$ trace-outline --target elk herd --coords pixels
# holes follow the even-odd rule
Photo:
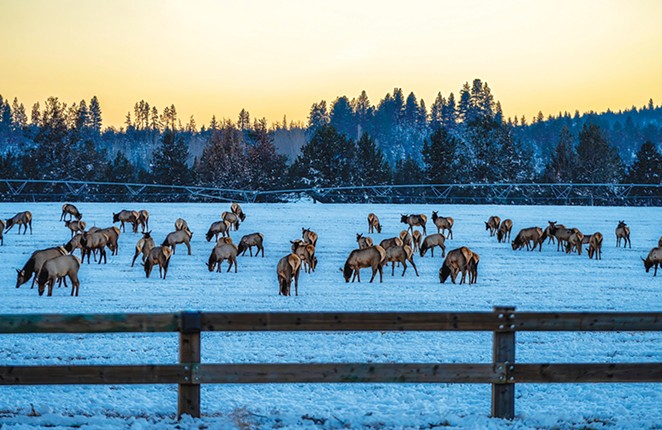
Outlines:
[[[93,226],[88,229],[82,215],[73,204],[63,204],[60,220],[70,233],[71,239],[64,245],[34,251],[21,269],[17,269],[16,289],[32,279],[32,289],[37,283],[39,296],[48,288],[48,296],[52,295],[55,283],[67,285],[66,278],[71,282],[71,296],[78,296],[80,285],[78,274],[81,264],[92,257],[97,264],[105,264],[108,260],[106,250],[117,256],[120,233],[126,232],[125,224],[130,224],[134,233],[140,228],[141,236],[135,245],[131,268],[140,255],[146,278],[149,278],[154,267],[158,265],[160,278],[166,279],[170,261],[180,243],[186,246],[188,255],[192,255],[191,241],[193,233],[184,218],[177,218],[173,229],[158,246],[151,234],[148,210],[124,210],[112,214],[113,225],[105,228]],[[372,237],[360,233],[356,234],[357,248],[351,251],[340,270],[346,282],[361,281],[360,270],[366,268],[371,268],[371,283],[379,273],[379,281],[383,283],[383,267],[391,264],[391,276],[395,275],[396,265],[402,266],[402,277],[410,265],[418,277],[419,272],[413,257],[417,254],[423,259],[429,250],[433,259],[435,248],[440,248],[443,261],[437,273],[442,284],[449,278],[454,284],[461,273],[460,283],[476,284],[478,276],[479,255],[464,245],[446,252],[446,240],[453,240],[454,218],[439,216],[437,211],[432,211],[431,218],[438,231],[427,236],[427,214],[401,214],[400,221],[406,227],[397,234],[375,243]],[[584,234],[577,228],[549,221],[544,228],[538,226],[522,228],[511,242],[512,220],[491,215],[485,223],[485,230],[500,243],[510,242],[512,250],[542,251],[543,243],[556,244],[557,252],[582,254],[584,247],[589,258],[600,260],[602,256],[603,235],[599,232]],[[230,232],[238,230],[246,215],[239,204],[233,202],[229,211],[221,213],[220,220],[212,222],[205,236],[206,242],[215,241],[206,265],[209,272],[221,272],[222,262],[227,261],[227,272],[238,272],[237,256],[265,256],[264,234],[259,232],[244,235],[236,245],[230,236]],[[290,240],[289,253],[281,258],[276,265],[279,295],[290,296],[292,281],[297,296],[301,269],[310,274],[316,271],[318,260],[316,254],[318,235],[309,228],[301,228],[301,237]],[[32,235],[32,213],[26,210],[4,221],[0,219],[0,244],[4,245],[3,232],[8,232],[17,224],[24,235],[29,227]],[[646,273],[652,268],[656,277],[658,267],[662,262],[662,237],[645,258],[641,257]],[[622,219],[615,228],[616,246],[631,247],[630,229]],[[377,215],[371,212],[367,217],[369,234],[381,234],[384,228]],[[80,251],[80,257],[74,256],[76,250]]]

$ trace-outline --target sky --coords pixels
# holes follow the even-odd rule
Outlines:
[[[338,96],[356,97],[365,89],[373,105],[398,86],[431,104],[438,92],[457,94],[463,83],[478,78],[488,83],[507,116],[533,116],[540,110],[546,115],[560,112],[617,110],[646,104],[651,97],[657,105],[662,99],[662,1],[517,1],[348,1],[318,2],[314,1],[128,0],[0,0],[0,94],[7,99],[19,98],[29,111],[33,103],[53,95],[68,103],[99,97],[105,125],[121,126],[126,114],[141,99],[160,108],[174,104],[184,124],[192,114],[200,126],[213,116],[235,119],[243,107],[254,117],[265,117],[270,121],[306,121],[312,103],[323,99],[330,103]]]

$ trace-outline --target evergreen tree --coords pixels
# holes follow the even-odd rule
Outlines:
[[[579,135],[579,143],[577,147],[578,165],[575,176],[579,182],[586,183],[614,183],[619,181],[623,176],[623,164],[618,153],[617,149],[609,144],[603,131],[595,124],[585,124],[582,129]]]
[[[329,124],[335,128],[340,133],[345,135],[351,139],[356,138],[357,128],[354,122],[354,117],[351,105],[347,97],[343,96],[335,100],[332,106],[330,114],[330,120]]]
[[[133,183],[137,181],[137,173],[135,168],[127,158],[121,151],[117,151],[115,157],[111,162],[107,163],[105,174],[105,180],[114,182]]]
[[[91,126],[92,130],[97,133],[101,133],[102,121],[101,110],[99,102],[97,96],[93,96],[90,102],[89,110]]]
[[[318,103],[313,103],[309,114],[308,121],[307,130],[311,135],[315,133],[318,129],[329,124],[330,119],[327,107],[326,101],[322,100]]]
[[[662,154],[651,141],[645,141],[642,145],[637,153],[636,158],[633,164],[630,168],[627,177],[628,183],[651,184],[662,184]]]
[[[439,128],[443,126],[443,115],[442,117],[443,108],[446,102],[440,91],[438,93],[430,109],[430,127],[432,131],[434,131]]]
[[[173,130],[167,130],[162,137],[160,146],[154,151],[151,162],[151,177],[153,182],[160,184],[186,185],[191,183],[192,175],[187,163],[189,156],[189,151],[187,146],[181,136],[177,136]]]
[[[451,92],[445,104],[442,105],[442,109],[441,113],[442,119],[442,125],[451,131],[454,128],[457,122],[456,107],[454,94]]]
[[[244,188],[250,179],[246,174],[247,170],[246,146],[244,140],[244,133],[235,126],[232,121],[226,120],[218,130],[212,130],[196,168],[198,182],[205,185],[227,188]]]
[[[393,182],[400,185],[421,184],[425,182],[425,176],[423,170],[415,160],[411,157],[407,157],[406,159],[400,160],[396,163]]]
[[[543,176],[545,181],[556,183],[569,183],[573,181],[577,167],[577,156],[574,150],[573,138],[567,126],[563,128],[559,137],[559,141],[551,157],[550,161],[547,165]]]
[[[260,121],[256,120],[251,135],[251,140],[255,143],[247,148],[247,173],[249,177],[249,181],[248,186],[254,190],[266,190],[284,188],[287,168],[286,162],[287,158],[277,153],[273,141],[273,134],[267,130],[267,122],[265,118]]]
[[[380,185],[389,183],[391,178],[391,170],[383,155],[382,151],[378,148],[374,140],[365,132],[357,143],[357,153],[356,168],[359,173],[358,180],[361,185]]]
[[[456,152],[458,144],[456,139],[451,136],[446,129],[442,127],[435,130],[429,139],[425,139],[422,152],[424,165],[424,173],[426,182],[434,184],[443,184],[456,182],[457,174],[457,161]]]
[[[370,132],[372,129],[371,125],[374,117],[375,109],[371,104],[365,90],[364,89],[352,105],[354,113],[355,122],[361,129],[361,134],[364,132]]]

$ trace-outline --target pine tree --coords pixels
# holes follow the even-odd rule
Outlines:
[[[97,133],[101,132],[102,123],[102,119],[100,105],[97,96],[93,96],[90,102],[89,110],[91,125],[92,130]]]
[[[651,141],[645,141],[642,145],[637,153],[636,158],[633,164],[630,168],[627,177],[628,183],[651,184],[662,184],[662,154]]]
[[[395,168],[393,183],[401,185],[420,184],[424,183],[425,179],[423,170],[415,160],[411,156],[398,161]]]
[[[560,133],[559,140],[550,161],[547,165],[543,176],[545,181],[556,183],[571,183],[574,179],[574,175],[577,169],[577,155],[574,149],[573,138],[567,126],[564,126]]]
[[[235,126],[232,122],[226,119],[218,130],[212,130],[196,168],[198,182],[205,185],[227,188],[244,188],[250,179],[246,174],[247,169],[246,148],[244,140],[244,133]]]
[[[432,131],[434,131],[439,128],[443,125],[443,115],[442,117],[443,108],[446,102],[440,91],[438,93],[430,109],[430,127]]]
[[[329,124],[330,119],[329,114],[327,108],[327,104],[325,100],[322,100],[318,103],[314,103],[311,107],[308,119],[307,129],[308,133],[313,134],[320,128]]]
[[[352,107],[347,97],[343,96],[335,100],[332,106],[330,114],[330,120],[329,124],[335,128],[340,133],[346,135],[349,139],[356,138],[357,128],[354,122]]]
[[[357,153],[356,168],[359,173],[358,178],[361,185],[379,185],[389,183],[391,178],[391,170],[383,155],[382,151],[378,148],[374,140],[367,133],[363,133],[357,144]]]
[[[584,124],[579,136],[579,143],[577,147],[578,163],[576,174],[577,182],[588,183],[614,183],[619,181],[623,176],[623,164],[618,153],[617,149],[609,144],[603,131],[596,124]]]
[[[160,146],[154,151],[150,165],[151,167],[151,177],[153,182],[160,184],[186,185],[191,183],[192,175],[187,163],[189,156],[188,147],[181,137],[176,135],[173,130],[167,130],[163,135]]]
[[[273,141],[273,133],[268,131],[266,118],[259,121],[256,120],[250,134],[251,139],[255,144],[249,145],[247,151],[247,173],[249,177],[248,187],[254,190],[267,190],[283,188],[285,187],[287,167],[286,162],[287,158],[277,153]]]
[[[430,137],[424,141],[422,153],[423,156],[425,180],[429,183],[436,184],[443,184],[456,182],[457,174],[457,161],[456,152],[458,144],[456,139],[449,135],[448,131],[443,127],[435,130]]]

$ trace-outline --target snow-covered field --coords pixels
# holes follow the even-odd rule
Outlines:
[[[518,310],[595,311],[660,311],[662,306],[662,278],[645,273],[640,260],[662,235],[662,208],[393,205],[245,204],[247,220],[232,236],[236,243],[243,234],[261,231],[265,236],[266,258],[239,257],[239,273],[209,273],[205,265],[213,244],[205,242],[204,233],[230,204],[77,204],[89,226],[111,226],[112,213],[124,209],[148,209],[154,238],[160,243],[179,217],[185,218],[194,233],[191,256],[179,245],[165,282],[155,273],[147,280],[141,266],[129,267],[138,233],[121,234],[119,256],[109,256],[107,265],[86,264],[81,269],[80,297],[71,298],[68,289],[55,289],[53,297],[40,296],[27,285],[15,289],[16,268],[21,268],[32,251],[66,242],[70,233],[59,221],[61,204],[1,203],[0,216],[5,219],[22,210],[33,212],[33,235],[5,234],[5,245],[0,248],[1,313],[79,313],[201,311],[490,311],[494,305],[514,305]],[[516,385],[516,421],[489,419],[490,385],[410,384],[291,384],[202,386],[202,419],[184,421],[179,428],[436,428],[662,428],[662,387],[658,384]],[[202,362],[491,362],[491,333],[204,333],[202,341]],[[176,386],[0,386],[0,428],[55,427],[110,428],[159,428],[176,426]],[[384,283],[368,284],[369,269],[363,269],[363,283],[346,284],[338,269],[355,246],[356,232],[367,233],[367,213],[378,213],[384,227],[382,234],[372,235],[376,243],[403,230],[400,213],[432,213],[455,217],[454,240],[447,241],[447,250],[466,245],[481,255],[478,285],[439,284],[440,253],[415,258],[421,277],[408,270],[404,278],[385,269]],[[101,335],[0,335],[0,361],[1,365],[80,364],[164,364],[177,362],[177,334],[127,334]],[[517,360],[521,362],[662,362],[662,334],[624,333],[518,333]],[[513,237],[520,228],[545,225],[549,219],[580,228],[584,233],[602,232],[605,237],[602,261],[556,252],[556,245],[545,245],[542,252],[512,251],[509,244],[500,244],[485,231],[484,223],[491,214],[514,220]],[[276,261],[290,250],[289,240],[300,237],[302,226],[318,232],[318,271],[300,276],[299,297],[279,297],[275,271]],[[618,220],[625,220],[632,229],[632,249],[615,248],[614,230]],[[436,230],[429,219],[428,232]]]

